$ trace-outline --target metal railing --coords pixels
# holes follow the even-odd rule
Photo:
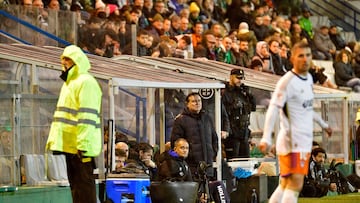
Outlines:
[[[327,16],[334,25],[341,27],[346,31],[354,32],[358,40],[360,37],[360,11],[349,3],[350,2],[339,0],[303,0],[310,8],[312,13],[316,15],[322,16]]]

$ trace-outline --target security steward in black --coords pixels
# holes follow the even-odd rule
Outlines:
[[[237,68],[231,69],[230,79],[225,88],[222,92],[222,102],[225,107],[226,112],[230,122],[230,128],[229,137],[227,137],[225,141],[226,153],[227,158],[248,158],[250,153],[249,150],[249,140],[251,132],[249,128],[250,122],[250,115],[251,111],[256,111],[256,102],[254,97],[251,93],[248,86],[245,85],[240,81],[245,79],[244,70]]]

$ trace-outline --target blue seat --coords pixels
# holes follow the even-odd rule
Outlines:
[[[148,188],[149,188],[150,184],[150,180],[148,179],[134,178],[116,178],[112,179],[107,179],[106,182],[106,192],[108,199],[112,200],[113,202],[114,203],[133,202],[138,203],[151,203],[151,201]]]

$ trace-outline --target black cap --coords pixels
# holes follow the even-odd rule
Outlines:
[[[234,68],[233,70],[232,68],[230,75],[236,75],[236,77],[240,79],[244,79],[245,78],[244,75],[245,77],[244,72],[243,70],[238,68]]]

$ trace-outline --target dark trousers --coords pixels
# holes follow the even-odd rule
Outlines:
[[[250,130],[248,129],[244,129],[240,131],[235,135],[230,135],[225,141],[226,158],[230,159],[233,158],[249,158],[250,156],[250,149],[249,142]]]
[[[233,140],[234,155],[234,158],[249,158],[249,153],[250,155],[249,148],[249,144],[248,139],[240,139],[236,140],[237,139]]]
[[[94,167],[93,161],[83,163],[77,155],[73,154],[66,154],[67,171],[72,195],[73,203],[96,203],[97,201],[96,194],[95,179],[93,175],[93,171]]]

